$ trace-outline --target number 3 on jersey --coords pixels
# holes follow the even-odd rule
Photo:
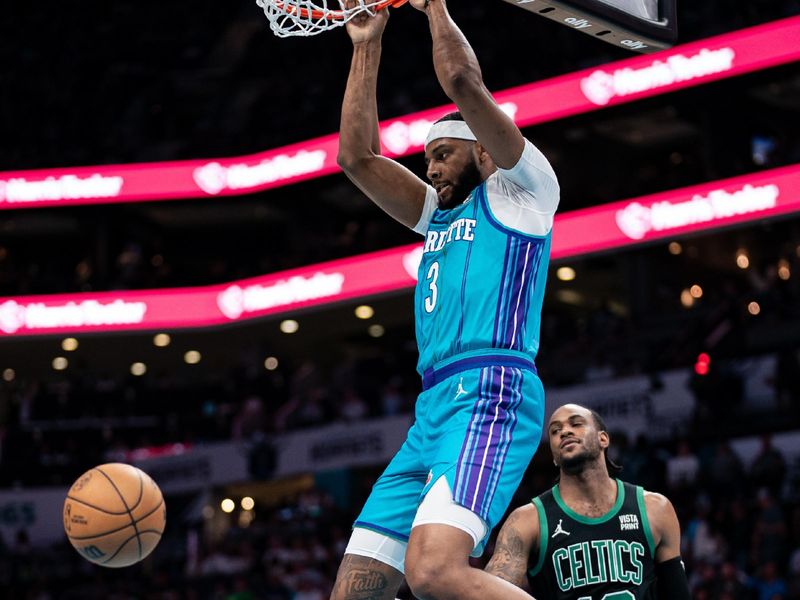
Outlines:
[[[605,594],[602,598],[602,600],[633,600],[635,597],[632,592],[628,591],[619,591]],[[592,600],[591,596],[587,596],[577,599],[580,600]]]
[[[438,297],[438,291],[437,282],[439,274],[439,264],[437,260],[431,264],[427,273],[426,279],[429,283],[430,295],[426,296],[424,302],[424,306],[427,313],[431,313],[434,309],[436,305]]]

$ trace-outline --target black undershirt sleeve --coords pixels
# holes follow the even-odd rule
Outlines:
[[[691,600],[687,577],[685,571],[682,561],[680,556],[672,559],[656,564],[655,569],[657,581],[656,583],[657,587],[659,600]]]

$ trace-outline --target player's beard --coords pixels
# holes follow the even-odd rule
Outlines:
[[[462,204],[476,187],[481,184],[483,180],[478,168],[477,162],[474,158],[467,163],[459,175],[458,180],[451,183],[451,193],[449,197],[446,201],[439,199],[439,207],[442,209],[450,209]]]
[[[559,466],[563,472],[569,475],[578,475],[582,473],[589,467],[593,465],[597,462],[603,451],[598,440],[591,440],[584,439],[582,443],[582,450],[574,454],[567,458],[561,456]]]

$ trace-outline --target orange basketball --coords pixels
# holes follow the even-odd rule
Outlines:
[[[69,490],[63,509],[63,519],[65,530],[70,542],[83,557],[96,564],[107,567],[124,567],[134,564],[149,555],[158,543],[164,530],[166,521],[166,509],[162,494],[155,482],[143,471],[130,465],[119,463],[109,463],[91,469],[79,477]]]

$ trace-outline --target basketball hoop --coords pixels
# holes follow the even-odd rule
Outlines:
[[[315,35],[343,25],[359,14],[364,13],[374,16],[376,12],[390,6],[395,7],[405,4],[408,0],[357,0],[356,6],[346,8],[344,0],[316,0],[319,4],[312,0],[256,0],[258,5],[263,9],[266,16],[270,23],[270,28],[276,36],[281,37],[300,36],[305,37]],[[334,4],[339,8],[330,8]]]

